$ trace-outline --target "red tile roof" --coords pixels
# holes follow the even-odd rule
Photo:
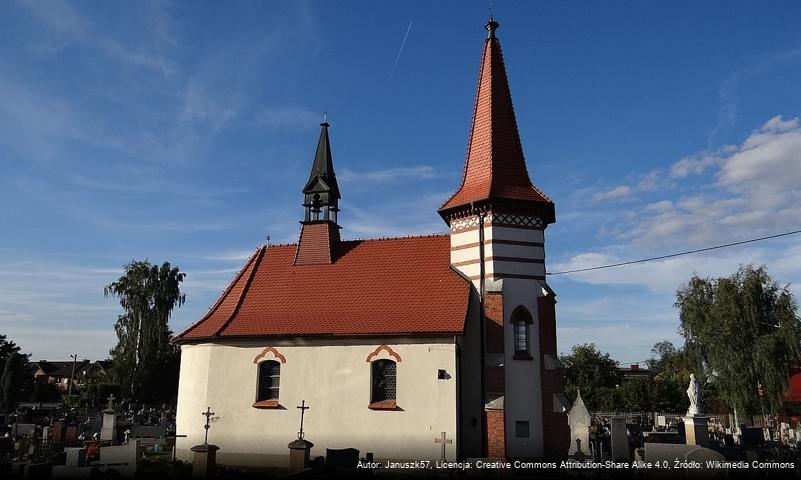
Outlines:
[[[339,242],[335,245],[336,259],[332,264],[293,265],[297,244],[258,248],[205,316],[176,337],[180,341],[218,337],[261,336],[316,336],[434,334],[455,334],[463,331],[469,300],[470,283],[450,267],[449,236],[434,236]]]
[[[495,199],[502,199],[552,203],[550,199],[532,184],[528,175],[517,126],[501,49],[499,41],[493,35],[485,41],[464,171],[459,189],[445,203],[440,210],[445,210],[474,202]]]

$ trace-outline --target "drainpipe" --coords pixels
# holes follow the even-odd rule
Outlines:
[[[484,229],[484,222],[485,214],[481,211],[478,216],[479,220],[479,264],[480,268],[479,279],[479,289],[480,297],[479,301],[480,313],[479,335],[480,337],[480,385],[481,395],[482,423],[481,427],[482,435],[482,457],[486,457],[488,451],[485,407],[486,403],[486,388],[485,384],[486,380],[486,327],[485,304],[484,300],[485,294],[485,268]],[[471,211],[475,208],[471,202]]]

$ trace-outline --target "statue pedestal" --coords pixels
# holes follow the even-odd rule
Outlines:
[[[688,415],[683,418],[685,426],[686,444],[689,445],[697,445],[708,448],[710,444],[708,426],[709,418],[698,414],[693,415]]]
[[[304,439],[299,439],[287,444],[290,451],[289,456],[289,472],[290,474],[302,471],[309,466],[310,450],[315,444]]]
[[[218,446],[209,444],[203,444],[192,447],[190,450],[194,452],[194,457],[192,467],[192,479],[205,479],[215,472],[216,468],[216,451],[220,449]]]
[[[115,410],[109,408],[102,411],[103,415],[102,420],[102,426],[100,434],[100,441],[111,441],[116,443],[117,439],[117,415]]]

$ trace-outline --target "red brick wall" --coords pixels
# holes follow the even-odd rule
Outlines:
[[[491,458],[506,458],[505,447],[505,443],[504,410],[486,410],[485,415],[487,438],[487,444],[488,456]]]
[[[538,298],[539,336],[542,394],[543,421],[544,439],[544,453],[546,458],[565,458],[569,448],[570,436],[566,413],[558,413],[553,411],[553,393],[563,393],[563,385],[562,372],[558,370],[545,370],[544,354],[557,355],[556,339],[555,310],[555,299],[551,296]]]
[[[331,222],[324,222],[320,223],[303,224],[297,249],[295,260],[295,265],[332,264],[332,246],[339,238],[339,232],[337,227]]]

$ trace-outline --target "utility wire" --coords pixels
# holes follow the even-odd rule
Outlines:
[[[560,275],[611,268],[640,263],[693,254],[712,250],[724,248],[761,241],[797,234],[801,233],[801,229],[778,234],[725,244],[698,249],[642,259],[598,266],[569,270],[558,272],[547,272],[546,275]]]

